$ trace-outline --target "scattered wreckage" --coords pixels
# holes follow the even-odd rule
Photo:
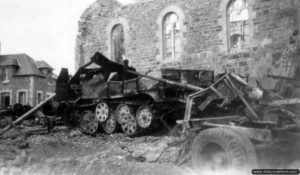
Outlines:
[[[37,117],[37,118],[41,117],[38,115],[42,113],[41,110],[43,107],[48,106],[53,103],[51,103],[51,102],[55,96],[55,95],[56,94],[52,95],[48,98],[36,106],[32,108],[28,106],[16,105],[17,107],[10,109],[5,109],[0,112],[0,119],[5,119],[5,122],[9,124],[1,130],[0,131],[0,139],[2,138],[4,133],[13,128],[17,130],[21,135],[25,136],[26,134],[19,130],[17,125],[21,124],[23,121],[29,118],[31,118],[32,119]],[[48,120],[48,126],[50,122],[52,123],[53,121]],[[43,114],[41,114],[45,117],[47,117]],[[48,127],[48,131],[50,128]]]
[[[181,163],[191,156],[195,167],[214,169],[224,168],[229,169],[233,167],[243,169],[248,165],[255,166],[257,161],[256,151],[261,148],[273,146],[281,142],[296,143],[292,140],[299,140],[300,131],[299,104],[300,100],[299,81],[296,76],[300,71],[299,66],[295,71],[293,78],[288,79],[292,87],[277,93],[266,89],[249,86],[247,82],[240,76],[234,73],[225,73],[217,76],[216,81],[213,70],[196,70],[162,69],[162,78],[158,78],[136,72],[134,68],[128,66],[128,62],[124,61],[124,65],[111,61],[101,54],[97,53],[92,57],[90,62],[80,68],[71,78],[67,69],[62,69],[56,84],[56,95],[51,97],[31,110],[1,132],[3,133],[21,121],[33,112],[43,107],[45,114],[62,116],[66,125],[79,127],[81,131],[90,134],[94,134],[101,128],[105,133],[110,134],[117,131],[120,127],[125,134],[132,136],[159,127],[162,122],[166,120],[182,125],[185,138],[183,142],[186,147],[180,153]],[[101,67],[91,68],[92,63]]]
[[[17,117],[22,115],[29,111],[32,107],[28,105],[23,105],[19,103],[14,104],[13,106],[1,109],[0,112],[0,116],[1,116],[0,120],[2,119],[3,121],[3,117],[9,117],[11,121],[12,120],[16,120]]]
[[[300,126],[299,109],[299,104],[300,100],[299,95],[299,87],[294,89],[291,96],[285,97],[271,91],[263,89],[261,90],[250,86],[238,76],[232,73],[227,73],[215,83],[204,90],[189,95],[187,100],[184,119],[176,122],[183,125],[187,143],[191,143],[191,147],[187,146],[186,149],[191,151],[186,155],[191,155],[193,164],[200,169],[229,169],[234,167],[236,169],[243,169],[251,167],[257,167],[257,156],[256,151],[259,149],[265,149],[273,147],[280,148],[279,144],[291,148],[296,148],[295,153],[299,153]],[[235,103],[236,114],[231,116],[223,115],[218,116],[214,115],[200,117],[199,113],[195,115],[192,114],[193,108],[197,108],[201,111],[205,111],[205,108],[215,105],[222,108],[238,99],[239,103]],[[182,157],[183,161],[186,157]]]
[[[268,75],[268,77],[273,78],[277,80],[277,84],[275,89],[270,90],[264,89],[257,81],[257,87],[251,87],[239,76],[233,73],[226,73],[213,84],[203,90],[190,94],[187,98],[184,119],[177,122],[183,126],[183,132],[185,136],[185,141],[177,163],[179,164],[191,157],[194,166],[201,171],[210,170],[238,169],[241,170],[258,168],[260,163],[266,163],[258,161],[266,156],[263,150],[273,150],[271,158],[285,160],[281,157],[283,152],[289,152],[288,156],[298,160],[300,156],[300,66],[299,62],[300,54],[299,41],[294,37],[290,37],[290,44],[284,52],[279,60],[281,64],[279,74],[275,75]],[[201,115],[201,112],[197,113],[193,113],[194,109],[196,108],[203,112],[212,107],[213,112],[219,107],[226,108],[231,104],[236,110],[235,115],[229,116],[225,114],[219,116],[214,114],[208,115]],[[297,38],[297,31],[295,35]]]

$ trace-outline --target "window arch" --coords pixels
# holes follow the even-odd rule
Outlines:
[[[164,60],[174,60],[179,59],[180,54],[181,42],[181,31],[180,27],[179,18],[177,14],[173,12],[169,12],[171,13],[166,14],[163,20],[163,56]]]
[[[122,63],[123,57],[125,54],[125,48],[124,44],[125,40],[124,33],[124,28],[122,24],[117,24],[112,28],[111,35],[111,51],[112,59],[117,62]]]
[[[247,0],[232,0],[228,2],[227,9],[226,8],[228,27],[228,40],[229,50],[232,51],[237,51],[245,49],[249,47],[249,12]]]
[[[179,7],[175,5],[170,5],[163,9],[158,16],[157,20],[157,24],[159,27],[157,31],[156,32],[156,36],[158,39],[156,45],[158,52],[156,55],[156,60],[161,62],[163,63],[176,62],[181,60],[181,56],[185,53],[183,47],[186,43],[187,41],[183,34],[187,32],[187,28],[184,22],[185,22],[185,15],[183,10]]]

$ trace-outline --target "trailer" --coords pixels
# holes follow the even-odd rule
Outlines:
[[[288,46],[286,51],[282,55],[281,61],[283,65],[279,75],[269,75],[269,77],[277,79],[278,81],[277,89],[269,90],[262,87],[258,81],[256,87],[249,86],[247,82],[234,73],[227,73],[206,89],[191,94],[187,97],[184,118],[183,120],[178,120],[177,123],[183,125],[183,149],[179,157],[179,164],[190,158],[195,169],[204,172],[231,170],[245,170],[249,173],[254,168],[264,168],[268,167],[279,168],[273,165],[264,164],[263,160],[268,156],[272,157],[272,161],[281,160],[285,160],[282,153],[288,153],[286,158],[293,160],[299,161],[300,153],[300,80],[298,76],[300,71],[299,61],[300,55],[300,49],[296,46]],[[236,110],[235,115],[221,115],[201,116],[201,112],[197,113],[192,112],[195,108],[205,112],[210,106],[219,106],[223,108],[232,103]],[[293,162],[285,162],[288,164],[280,164],[285,167]],[[291,56],[287,57],[289,51]],[[239,103],[235,103],[236,99]],[[299,173],[299,169],[295,171]]]

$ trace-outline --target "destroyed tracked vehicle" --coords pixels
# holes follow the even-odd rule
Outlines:
[[[91,59],[91,62],[81,67],[73,77],[69,77],[68,70],[63,69],[57,79],[56,100],[61,104],[57,110],[59,115],[62,115],[67,124],[78,125],[82,131],[93,135],[97,130],[101,129],[106,133],[110,134],[118,130],[119,125],[126,134],[131,136],[156,127],[160,126],[162,116],[173,114],[180,110],[183,111],[187,95],[208,86],[213,83],[214,77],[213,71],[207,70],[188,70],[162,69],[163,79],[152,77],[145,74],[137,73],[134,68],[128,66],[113,62],[108,59],[100,53],[96,53]],[[88,68],[92,64],[96,64],[99,68]],[[175,116],[172,123],[175,123],[176,118]]]

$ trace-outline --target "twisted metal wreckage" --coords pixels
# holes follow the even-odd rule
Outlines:
[[[110,134],[121,128],[124,133],[130,136],[134,136],[155,130],[162,126],[161,123],[182,124],[184,138],[182,142],[185,149],[181,150],[177,164],[181,164],[191,155],[193,163],[196,167],[225,168],[244,168],[248,165],[254,165],[257,161],[257,153],[258,149],[276,146],[283,142],[289,147],[294,148],[300,137],[300,110],[299,106],[300,98],[300,80],[297,76],[300,72],[300,67],[296,63],[289,71],[289,77],[269,75],[280,80],[281,88],[276,91],[263,89],[258,82],[258,87],[252,87],[239,75],[229,72],[216,76],[216,82],[213,70],[203,70],[162,69],[162,78],[158,78],[136,72],[134,68],[129,67],[126,59],[123,64],[111,61],[101,54],[97,53],[92,57],[90,62],[80,68],[73,77],[70,77],[67,68],[62,70],[57,80],[56,95],[50,97],[2,130],[1,135],[44,106],[44,114],[62,116],[66,125],[79,127],[84,133],[94,134],[101,128],[105,133]],[[292,61],[297,63],[300,55],[295,54]],[[300,53],[298,48],[295,53]]]

